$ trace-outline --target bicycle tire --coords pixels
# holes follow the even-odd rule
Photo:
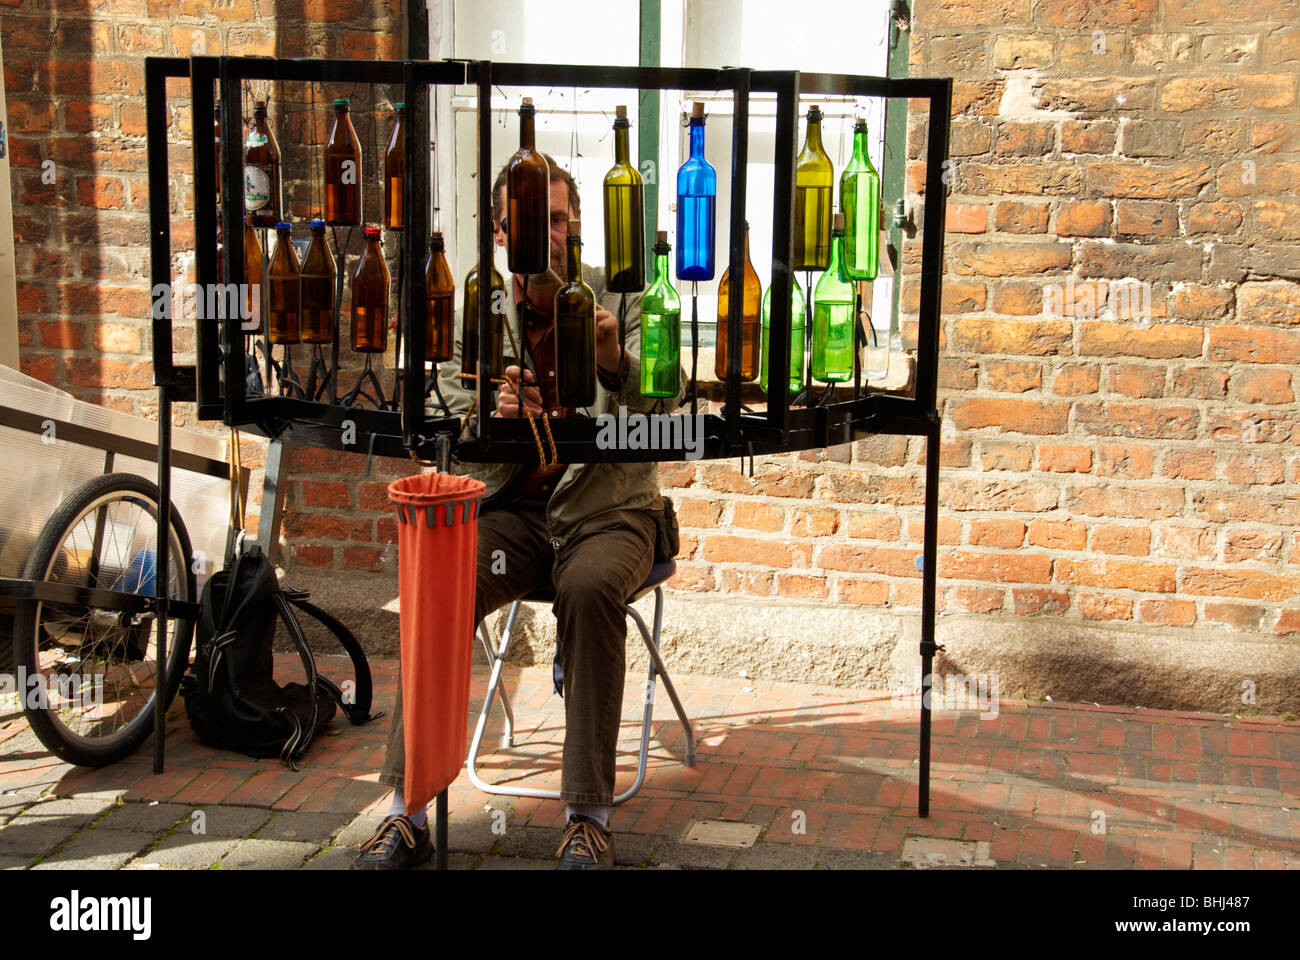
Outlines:
[[[35,543],[24,570],[24,579],[74,581],[84,571],[86,583],[122,592],[155,594],[154,581],[147,579],[150,548],[156,551],[159,493],[156,483],[132,474],[107,474],[90,480],[71,494],[47,521]],[[86,607],[28,600],[17,603],[13,639],[15,665],[48,687],[40,656],[75,641],[82,664],[87,650],[105,665],[98,691],[111,667],[120,667],[131,682],[156,676],[156,620],[124,625],[122,615]],[[122,725],[107,736],[86,736],[70,729],[51,707],[52,693],[43,697],[25,689],[19,695],[32,729],[47,748],[64,760],[77,765],[97,767],[117,762],[134,752],[152,733],[156,689],[152,689],[131,716],[124,707]],[[153,518],[153,534],[138,538],[145,546],[124,563],[102,569],[119,575],[114,581],[102,582],[97,573],[106,544],[96,530],[107,529],[116,543],[117,512],[110,513],[111,504],[126,504]],[[169,597],[197,601],[191,542],[174,503],[170,510],[169,565]],[[170,617],[166,705],[173,701],[187,666],[195,625],[190,619]],[[77,549],[78,536],[85,537],[84,522],[96,510],[95,542],[91,550]],[[69,563],[84,555],[91,570],[70,572]],[[68,625],[63,635],[55,638],[47,624]],[[129,550],[137,541],[137,528],[132,526]],[[153,647],[155,659],[145,670],[149,648]],[[47,613],[65,618],[46,621]],[[77,673],[78,691],[85,679]]]

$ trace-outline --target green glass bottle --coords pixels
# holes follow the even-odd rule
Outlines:
[[[832,164],[822,145],[821,130],[822,115],[818,105],[813,105],[808,112],[805,144],[796,161],[795,182],[795,212],[793,258],[793,267],[797,270],[826,270],[830,255],[831,208],[834,182]]]
[[[479,281],[478,265],[475,265],[466,276],[464,283],[464,302],[461,369],[464,374],[477,374],[479,349],[479,307],[478,303]],[[489,351],[491,362],[490,377],[501,378],[504,368],[504,306],[505,286],[500,272],[491,264],[489,312],[491,336]]]
[[[681,336],[680,299],[669,279],[669,256],[671,248],[667,241],[667,231],[658,231],[656,239],[652,282],[641,301],[641,394],[646,397],[676,397],[680,388]]]
[[[563,407],[579,408],[591,406],[596,400],[596,341],[595,296],[593,290],[581,278],[581,257],[580,220],[569,220],[567,240],[567,282],[556,292],[554,305],[557,401]]]
[[[629,123],[626,106],[618,105],[614,124],[615,142],[615,164],[603,178],[606,284],[608,291],[639,294],[645,285],[644,220],[644,180],[629,159]]]
[[[805,298],[802,290],[792,272],[791,327],[789,377],[790,391],[797,392],[802,386],[804,365],[805,311]],[[768,371],[771,289],[770,285],[763,297],[762,306],[762,319],[760,375],[760,384],[765,393],[768,389]]]
[[[855,288],[842,274],[844,231],[842,214],[836,213],[833,220],[830,259],[828,266],[816,285],[812,334],[812,377],[822,383],[846,382],[852,378],[853,368]]]
[[[878,267],[879,216],[881,192],[881,180],[869,157],[866,120],[860,119],[854,125],[853,155],[840,180],[841,197],[840,206],[845,218],[844,271],[848,279],[856,281],[870,281],[876,279]]]

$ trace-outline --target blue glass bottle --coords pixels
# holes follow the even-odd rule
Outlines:
[[[715,170],[705,159],[704,136],[704,104],[695,101],[690,121],[689,134],[690,139],[689,156],[679,169],[677,177],[677,242],[676,275],[679,280],[705,281],[713,279],[715,267],[715,240],[717,179]]]

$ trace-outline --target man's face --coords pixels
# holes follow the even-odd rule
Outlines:
[[[567,258],[567,250],[566,246],[569,218],[576,217],[576,213],[570,205],[568,185],[562,180],[552,180],[549,185],[550,209],[550,266],[559,277],[565,277]],[[503,248],[506,244],[506,234],[499,221],[493,225],[495,243]],[[506,210],[504,186],[499,197],[500,209]]]

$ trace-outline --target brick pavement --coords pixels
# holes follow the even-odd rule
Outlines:
[[[683,733],[661,688],[657,699],[646,784],[612,819],[620,865],[643,868],[833,868],[961,865],[976,868],[1188,868],[1277,869],[1300,868],[1300,722],[1090,705],[1001,701],[996,718],[965,710],[935,712],[930,818],[918,818],[917,703],[890,693],[729,678],[682,676],[676,684],[696,727],[698,760],[693,769],[682,765]],[[0,868],[346,868],[387,806],[387,790],[376,782],[389,720],[354,729],[336,719],[296,774],[275,759],[258,761],[205,747],[194,738],[178,699],[169,716],[167,770],[155,776],[148,749],[109,769],[71,768],[46,752],[11,705],[0,705]],[[564,815],[559,802],[487,796],[461,775],[450,789],[449,865],[457,869],[549,869]],[[485,736],[481,776],[538,786],[558,785],[563,703],[550,692],[549,667],[507,669],[517,720],[515,749],[499,750],[500,713]],[[760,828],[751,848],[708,846],[683,841],[693,822],[708,819],[745,822]],[[628,679],[619,789],[629,781],[638,743],[641,679]],[[376,660],[376,709],[391,708],[396,662]],[[482,698],[486,668],[475,668],[474,693]],[[320,658],[326,675],[340,668],[329,658]]]

